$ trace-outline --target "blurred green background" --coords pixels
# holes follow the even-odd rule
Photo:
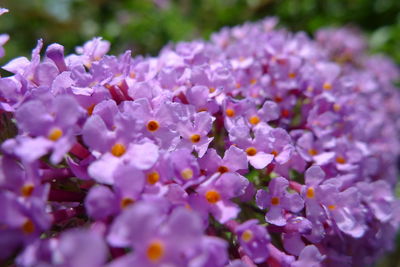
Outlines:
[[[11,38],[5,47],[7,55],[0,60],[1,66],[16,56],[28,56],[39,38],[43,38],[46,44],[57,42],[65,46],[66,53],[73,52],[75,46],[80,45],[95,36],[101,36],[112,42],[112,53],[119,53],[131,48],[135,54],[156,55],[165,44],[182,40],[192,40],[198,38],[208,38],[210,34],[224,26],[231,26],[260,19],[266,16],[278,16],[282,25],[294,31],[304,30],[311,35],[320,27],[350,25],[358,27],[367,35],[371,52],[386,53],[400,65],[400,0],[0,0],[0,6],[8,8],[11,12],[0,17],[0,33],[8,33]],[[377,267],[400,266],[400,238],[398,238],[397,250],[383,258]]]
[[[196,38],[206,38],[213,32],[224,26],[235,25],[250,20],[255,20],[272,15],[280,17],[281,24],[293,30],[304,30],[311,34],[320,27],[331,25],[340,26],[350,24],[358,26],[369,36],[371,50],[375,52],[386,52],[400,64],[400,0],[0,0],[0,5],[10,9],[10,13],[0,17],[0,32],[8,32],[12,38],[6,46],[7,56],[1,60],[3,64],[13,57],[29,54],[39,38],[44,38],[46,43],[59,42],[65,46],[67,52],[72,52],[74,47],[95,36],[102,36],[113,43],[111,53],[119,53],[128,48],[133,49],[135,54],[147,54],[156,55],[160,48],[170,41],[189,40]]]

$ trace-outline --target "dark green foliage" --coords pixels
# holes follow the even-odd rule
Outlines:
[[[396,0],[323,0],[195,0],[157,0],[166,3],[166,7],[160,7],[151,0],[116,0],[112,1],[102,0],[35,0],[31,1],[19,0],[2,0],[0,5],[10,9],[10,13],[0,17],[0,32],[8,32],[12,38],[6,47],[7,55],[0,63],[4,63],[17,56],[28,55],[38,38],[44,38],[46,43],[58,42],[66,46],[66,52],[73,52],[74,47],[95,36],[102,36],[113,43],[112,52],[116,53],[132,48],[135,54],[148,54],[155,55],[166,43],[199,38],[208,38],[210,34],[224,26],[230,26],[269,16],[278,16],[283,25],[293,30],[304,30],[311,34],[320,27],[332,26],[353,25],[361,28],[370,38],[370,44],[373,52],[385,52],[400,62],[400,2]]]

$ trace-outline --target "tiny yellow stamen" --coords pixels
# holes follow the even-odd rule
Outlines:
[[[200,141],[201,137],[201,136],[197,134],[193,134],[190,138],[191,142],[194,143],[198,143]]]
[[[248,156],[252,156],[256,155],[257,151],[256,148],[252,147],[250,147],[246,149],[246,152]]]
[[[120,143],[117,143],[112,147],[111,152],[114,156],[119,157],[125,154],[126,150],[125,146],[124,145]]]
[[[257,116],[255,115],[249,118],[249,120],[250,124],[255,125],[259,123],[260,122],[260,118]]]
[[[150,243],[147,249],[147,256],[150,261],[155,262],[159,261],[163,256],[164,254],[164,244],[160,241],[155,241],[151,243]]]
[[[205,197],[208,202],[212,204],[214,204],[218,202],[221,198],[221,195],[215,190],[210,190],[206,192]]]
[[[192,178],[193,176],[193,170],[189,168],[187,168],[181,171],[181,175],[184,179],[188,180]]]
[[[253,78],[252,80],[251,78],[250,84],[253,85],[257,83],[257,79]]]
[[[293,79],[296,78],[296,73],[290,73],[288,74],[289,78]]]
[[[158,182],[160,177],[158,172],[156,171],[154,171],[150,173],[147,176],[147,181],[148,183],[153,185],[154,184]]]
[[[34,190],[34,185],[32,184],[25,184],[21,189],[21,194],[22,196],[27,197],[31,196]]]
[[[280,204],[280,199],[277,197],[272,197],[271,200],[271,204],[275,206]]]
[[[336,205],[330,204],[332,205],[328,205],[328,209],[331,210],[331,211],[336,209]]]
[[[35,226],[33,222],[31,221],[33,220],[27,219],[22,226],[22,231],[26,234],[32,234],[35,230]]]
[[[215,87],[209,87],[209,93],[213,93],[217,90],[216,89]]]
[[[120,203],[122,209],[123,207],[123,209],[126,208],[131,205],[134,204],[135,201],[132,198],[126,197],[122,199]]]
[[[242,234],[241,237],[243,241],[248,242],[252,240],[253,236],[253,232],[250,230],[249,229],[245,230]]]
[[[315,196],[315,191],[313,187],[309,187],[306,192],[306,197],[309,198],[314,198]]]
[[[225,113],[228,117],[232,117],[235,116],[235,111],[233,109],[227,108],[229,109],[226,109]]]
[[[49,139],[53,141],[56,141],[62,137],[63,133],[63,131],[59,128],[55,127],[57,128],[53,128],[50,132],[48,136],[48,140]]]
[[[151,132],[154,132],[158,130],[159,128],[159,123],[157,122],[158,121],[152,120],[148,122],[147,125],[147,130]]]

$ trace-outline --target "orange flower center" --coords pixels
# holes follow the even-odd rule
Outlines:
[[[60,128],[56,127],[57,128],[53,128],[50,132],[48,136],[48,140],[49,139],[53,141],[56,141],[62,137],[63,133],[63,132]]]
[[[35,226],[33,222],[31,221],[33,220],[27,219],[22,226],[22,231],[26,234],[32,234],[35,230]]]
[[[157,122],[158,121],[152,120],[148,122],[147,125],[147,130],[151,132],[154,132],[158,130],[159,128],[159,123]]]
[[[344,157],[340,156],[339,155],[336,159],[336,162],[340,164],[345,164],[346,163],[346,159]]]
[[[93,104],[88,107],[86,108],[88,109],[86,109],[89,116],[91,116],[95,107],[95,104]]]
[[[34,190],[34,185],[32,184],[25,184],[21,189],[21,194],[22,196],[27,197],[31,196]]]
[[[160,177],[158,172],[156,171],[152,171],[154,172],[150,172],[147,176],[147,181],[148,183],[153,185],[154,184],[158,182]]]
[[[125,154],[126,150],[125,146],[124,145],[120,143],[116,143],[111,149],[111,152],[114,156],[119,157],[120,157]]]
[[[210,190],[206,192],[205,197],[208,202],[212,204],[215,204],[217,202],[221,199],[221,195],[215,190]]]
[[[154,242],[150,243],[147,249],[147,256],[150,261],[155,262],[159,261],[163,256],[165,252],[164,245],[161,241],[152,241]]]
[[[235,116],[235,111],[233,109],[228,108],[225,112],[226,116],[231,117]]]
[[[132,198],[126,197],[122,199],[120,203],[121,207],[122,208],[126,208],[131,205],[134,204],[135,201]]]
[[[308,150],[308,153],[312,156],[314,156],[318,154],[318,151],[314,149],[312,149],[312,148]]]
[[[249,122],[253,125],[257,125],[260,121],[260,118],[257,116],[255,115],[249,118]]]
[[[191,142],[194,143],[198,143],[200,141],[201,137],[201,136],[197,134],[193,134],[190,138]]]
[[[314,198],[315,196],[315,191],[313,187],[309,187],[306,192],[306,197],[309,198]]]
[[[336,209],[336,205],[330,204],[332,205],[328,205],[328,209],[331,210],[331,211]]]
[[[274,150],[271,152],[272,156],[273,154],[275,158],[279,153],[277,152],[279,151]]]
[[[256,148],[252,147],[250,147],[246,149],[246,152],[248,156],[252,156],[256,155],[257,151]]]
[[[221,166],[218,168],[218,172],[220,172],[222,174],[227,172],[230,170],[225,166]]]
[[[323,85],[323,89],[328,91],[332,89],[332,84],[328,82],[325,82]]]
[[[250,230],[249,229],[245,230],[242,234],[241,237],[243,241],[248,242],[252,240],[253,236],[253,232]]]
[[[276,206],[277,205],[281,204],[280,203],[280,199],[277,197],[272,197],[271,200],[271,204]]]

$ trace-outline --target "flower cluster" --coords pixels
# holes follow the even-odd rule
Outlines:
[[[132,57],[130,50],[119,56],[106,55],[111,44],[98,37],[77,48],[75,53],[64,57],[64,48],[58,44],[50,44],[41,57],[43,43],[40,39],[30,58],[18,57],[2,67],[12,75],[0,79],[0,105],[3,125],[15,123],[16,131],[1,144],[0,200],[0,260],[15,260],[18,266],[270,266],[366,266],[392,247],[393,237],[400,224],[400,205],[393,192],[397,177],[396,161],[400,151],[399,135],[400,95],[392,83],[400,76],[397,68],[389,59],[379,56],[366,56],[365,40],[352,29],[330,29],[318,31],[315,42],[302,32],[294,34],[276,27],[277,19],[269,18],[262,21],[224,29],[212,36],[210,41],[184,42],[165,47],[157,57]]]

